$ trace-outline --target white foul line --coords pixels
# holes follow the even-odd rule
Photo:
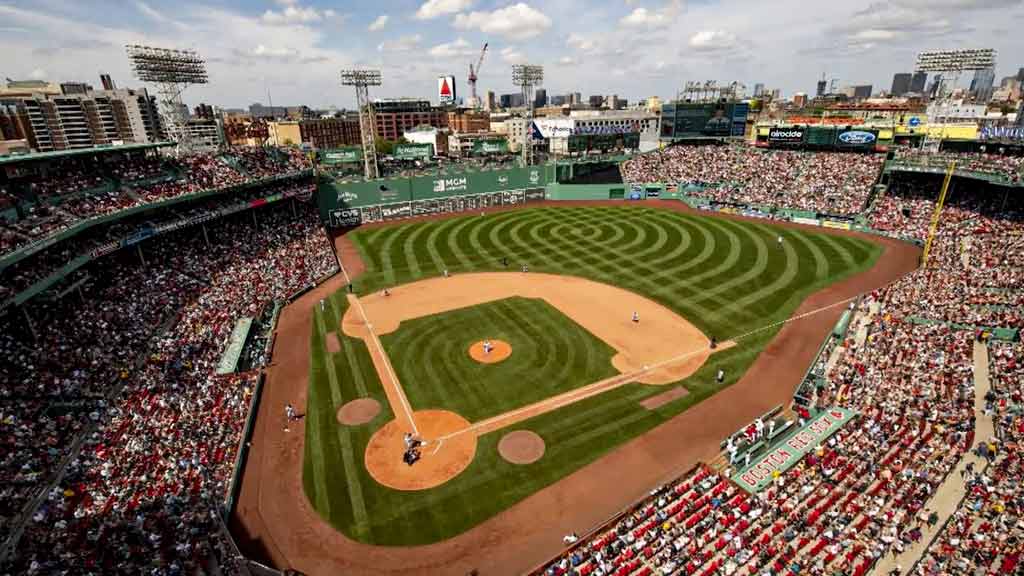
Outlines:
[[[414,419],[412,411],[404,392],[390,362],[390,360],[383,348],[368,318],[360,299],[356,295],[355,300],[361,316],[372,339],[387,369],[397,395],[416,436],[420,435]],[[345,267],[341,264],[340,255],[338,259],[340,269],[345,277],[347,284],[351,285],[351,279]]]

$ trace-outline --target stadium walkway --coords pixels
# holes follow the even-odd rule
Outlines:
[[[890,553],[885,555],[874,568],[873,575],[885,576],[898,567],[902,568],[899,574],[909,574],[914,565],[918,562],[933,539],[945,526],[951,515],[955,512],[966,493],[962,475],[968,463],[973,463],[975,470],[980,471],[986,467],[986,461],[971,450],[966,453],[957,466],[940,486],[926,508],[937,513],[940,520],[932,527],[922,525],[922,538],[916,543],[907,545],[903,553],[895,557]],[[974,370],[974,385],[975,405],[974,409],[975,427],[974,445],[995,436],[994,423],[992,417],[984,415],[985,397],[991,387],[989,373],[989,358],[987,346],[981,342],[975,341],[973,350]]]

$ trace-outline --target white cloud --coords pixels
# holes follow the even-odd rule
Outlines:
[[[324,17],[314,7],[304,7],[298,6],[294,1],[286,5],[283,11],[266,10],[262,16],[263,22],[270,24],[306,24],[320,21]]]
[[[385,14],[379,16],[368,26],[368,30],[372,32],[381,30],[386,26],[389,20],[389,16]]]
[[[378,51],[383,52],[408,52],[418,47],[422,39],[422,35],[417,34],[400,37],[396,39],[385,41],[378,45]]]
[[[552,26],[552,21],[548,16],[524,3],[520,2],[491,12],[479,12],[475,11],[468,14],[458,14],[453,23],[456,28],[463,29],[477,29],[486,34],[494,34],[513,40],[525,40],[536,36]]]
[[[635,28],[657,29],[668,27],[674,23],[682,9],[682,4],[681,0],[672,0],[661,9],[652,10],[642,7],[635,8],[632,12],[620,20],[620,24],[626,27]]]
[[[569,66],[574,65],[579,62],[574,58],[569,56],[562,56],[558,61],[558,65]]]
[[[31,71],[29,75],[31,79],[38,80],[43,80],[48,76],[46,71],[40,68],[36,68]]]
[[[527,58],[521,51],[513,47],[506,47],[501,50],[501,56],[503,61],[508,64],[521,64],[526,62]]]
[[[444,43],[432,47],[429,51],[430,56],[437,58],[448,58],[472,56],[475,52],[467,41],[461,37],[452,42]]]
[[[251,53],[253,56],[270,58],[290,58],[298,55],[297,51],[289,48],[279,47],[268,47],[263,44],[259,44],[253,49]]]
[[[688,43],[691,48],[700,51],[722,51],[729,50],[735,47],[737,43],[736,36],[728,31],[720,30],[702,30],[691,36]]]
[[[416,19],[424,20],[436,18],[445,15],[460,12],[467,9],[472,6],[474,0],[428,0],[422,4],[415,14]]]

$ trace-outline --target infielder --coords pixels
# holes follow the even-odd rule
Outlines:
[[[637,323],[639,323],[639,315],[637,311],[634,311],[632,315],[632,322]]]

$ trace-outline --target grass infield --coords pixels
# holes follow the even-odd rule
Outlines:
[[[870,267],[883,250],[870,242],[806,231],[635,206],[536,208],[361,230],[351,234],[368,268],[355,284],[356,292],[365,293],[443,273],[494,271],[529,265],[530,270],[579,276],[629,289],[668,306],[708,334],[726,340],[787,318],[808,294]],[[743,339],[742,345],[713,355],[697,373],[682,382],[690,394],[649,411],[638,402],[665,391],[665,387],[630,384],[516,425],[513,429],[530,429],[545,439],[546,455],[531,465],[513,466],[500,458],[495,445],[506,430],[480,437],[475,459],[463,473],[439,487],[420,492],[402,492],[383,487],[371,479],[361,461],[370,435],[393,417],[363,341],[343,335],[339,324],[348,304],[343,293],[332,295],[325,310],[315,309],[304,465],[304,487],[313,506],[325,519],[354,540],[381,545],[414,545],[441,541],[466,530],[594,460],[620,444],[655,427],[739,379],[779,328],[765,329]],[[514,298],[406,322],[382,339],[410,401],[416,409],[444,408],[475,421],[611,375],[611,349],[542,301]],[[339,426],[335,413],[340,404],[363,396],[377,399],[385,409],[369,424],[358,427]],[[467,357],[465,347],[484,336],[511,342],[514,355],[501,364],[483,367]],[[521,376],[532,367],[560,377],[532,385]],[[343,349],[329,354],[324,343],[328,329],[337,333]],[[722,367],[726,380],[718,385],[713,376]],[[477,325],[488,333],[471,333]]]
[[[541,299],[515,297],[402,322],[398,331],[380,337],[400,382],[416,383],[405,388],[413,410],[438,409],[452,410],[473,423],[618,374],[610,362],[616,351]],[[504,340],[512,346],[512,355],[500,364],[486,365],[473,360],[467,352],[470,345],[487,338]]]

